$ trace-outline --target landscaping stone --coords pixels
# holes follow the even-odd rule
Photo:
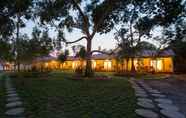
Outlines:
[[[151,90],[148,90],[148,92],[155,94],[161,94],[161,92],[157,90],[153,90],[155,89]]]
[[[24,110],[24,108],[15,108],[7,110],[8,111],[4,114],[11,116],[18,116],[23,114]]]
[[[172,104],[173,102],[169,99],[163,98],[159,98],[154,100],[157,102],[163,104]]]
[[[150,108],[151,109],[155,108],[155,106],[152,102],[142,101],[138,101],[137,104],[142,107],[146,108]]]
[[[161,94],[151,94],[152,96],[157,97],[163,98],[166,97],[165,95]]]
[[[181,113],[177,111],[175,111],[163,109],[163,110],[160,111],[162,114],[169,118],[185,118],[185,116]]]
[[[14,90],[10,90],[12,91],[7,91],[7,94],[16,94],[16,91]]]
[[[7,97],[7,102],[19,101],[21,99],[18,97],[9,97],[8,99]]]
[[[6,103],[6,107],[15,107],[23,105],[22,104],[22,102],[18,101],[14,101],[16,102],[11,102],[7,104]]]
[[[148,95],[146,94],[134,94],[138,97],[148,97]]]
[[[15,91],[17,89],[13,88],[9,88],[5,90],[9,91]]]
[[[153,101],[151,99],[147,98],[139,98],[136,100],[146,102],[151,102],[152,104]]]
[[[144,109],[136,109],[135,112],[136,114],[145,118],[159,118],[159,115],[156,113],[150,110]]]
[[[146,92],[139,91],[135,91],[135,94],[146,94]]]
[[[170,104],[158,104],[159,107],[166,110],[177,111],[180,109],[174,105]]]
[[[13,94],[9,94],[6,96],[11,97],[17,97],[19,96],[15,93]]]

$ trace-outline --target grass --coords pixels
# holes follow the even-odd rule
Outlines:
[[[1,73],[0,78],[0,118],[5,118],[5,94],[4,83],[5,75],[4,77]]]
[[[55,73],[50,73],[47,79],[41,78],[17,78],[13,79],[15,84],[18,89],[18,93],[20,94],[23,99],[26,110],[26,117],[29,118],[135,118],[137,117],[134,112],[135,108],[136,108],[134,92],[129,83],[124,79],[120,79],[116,78],[109,80],[95,80],[91,79],[85,80],[75,80],[71,79],[72,77],[72,73],[65,73],[53,72]]]

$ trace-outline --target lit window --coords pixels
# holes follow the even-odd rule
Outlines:
[[[105,60],[104,65],[104,69],[107,70],[111,70],[112,66],[112,62],[109,60]]]
[[[95,69],[96,67],[96,61],[94,60],[92,60],[92,68]]]
[[[163,64],[161,59],[157,59],[155,60],[151,60],[151,63],[150,63],[153,68],[157,71],[161,71],[163,68]]]
[[[162,60],[157,60],[157,70],[162,70]]]

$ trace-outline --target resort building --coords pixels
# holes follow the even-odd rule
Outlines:
[[[173,62],[174,52],[171,50],[165,50],[158,52],[149,50],[145,50],[135,56],[134,61],[135,70],[138,72],[145,72],[164,73],[171,73],[174,71]],[[43,70],[75,70],[79,68],[84,68],[86,64],[84,60],[82,60],[79,58],[70,56],[64,63],[62,63],[59,61],[58,61],[56,57],[49,56],[47,57],[39,58],[34,61],[32,65],[35,68]],[[118,62],[115,57],[114,55],[96,54],[92,56],[92,68],[96,71],[130,71],[132,66],[132,62],[130,57],[127,59],[123,59],[123,61]]]

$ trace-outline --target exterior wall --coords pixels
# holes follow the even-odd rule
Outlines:
[[[134,61],[134,65],[137,72],[169,72],[167,73],[173,72],[173,61],[172,57],[162,57],[158,58],[135,58]],[[92,60],[92,66],[95,71],[130,71],[131,69],[132,63],[131,59],[128,60],[128,64],[126,59],[124,59],[122,63],[117,62],[115,59],[107,60],[103,60],[99,59],[101,60]],[[59,63],[61,62],[54,60],[50,60],[52,61],[44,62],[39,62],[34,64],[36,68],[41,69],[57,70],[60,69],[69,70],[74,70],[80,67],[85,67],[85,61],[76,60],[74,61],[70,60],[63,63]]]

